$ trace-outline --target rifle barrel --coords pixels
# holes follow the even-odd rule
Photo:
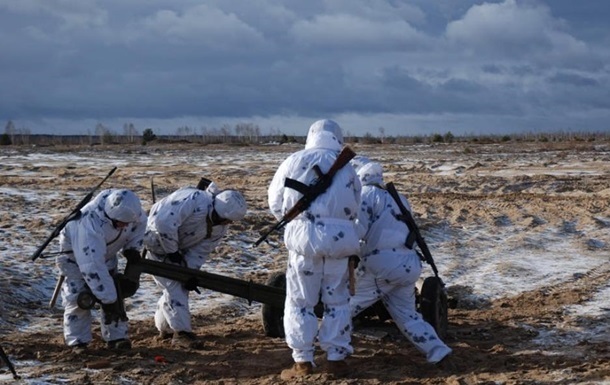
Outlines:
[[[52,232],[51,234],[36,251],[31,257],[31,261],[35,261],[41,255],[44,250],[52,240],[58,236],[63,228],[72,220],[78,217],[80,211],[92,198],[95,191],[100,188],[103,183],[117,170],[116,165],[104,178],[101,182],[94,187],[79,203],[74,210],[60,222]]]
[[[20,379],[12,363],[2,347],[1,345],[0,348],[0,357],[2,361],[4,361],[7,366],[12,374],[15,380]]]

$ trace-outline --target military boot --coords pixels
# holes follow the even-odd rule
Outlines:
[[[81,343],[71,346],[71,349],[74,354],[79,355],[85,354],[87,351],[87,344],[85,343]]]
[[[305,376],[313,373],[313,367],[311,362],[295,362],[292,367],[288,369],[284,369],[281,373],[281,380],[288,380],[296,378]]]
[[[203,343],[198,338],[196,334],[191,332],[185,331],[180,331],[178,332],[174,332],[172,339],[171,344],[175,346],[185,348],[200,349],[203,347]]]
[[[130,341],[127,339],[115,339],[117,340],[108,341],[107,344],[108,348],[113,350],[122,351],[130,350],[132,346]]]
[[[326,372],[332,375],[337,378],[346,377],[350,373],[350,369],[348,365],[344,360],[334,361],[328,360],[326,367]]]
[[[173,337],[173,332],[171,331],[160,331],[158,336],[155,338],[159,341],[162,341],[170,339]]]

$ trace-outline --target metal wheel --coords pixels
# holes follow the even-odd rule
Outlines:
[[[283,323],[284,313],[284,308],[272,306],[267,304],[262,304],[262,318],[263,328],[266,336],[274,338],[284,338],[285,336]],[[284,271],[279,271],[270,275],[266,282],[266,285],[286,289],[286,279]]]
[[[431,324],[441,339],[445,339],[447,334],[448,320],[448,305],[447,296],[441,280],[437,277],[429,277],[424,280],[421,291],[419,302],[420,311],[424,320]]]

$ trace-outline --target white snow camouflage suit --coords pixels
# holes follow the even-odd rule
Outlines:
[[[214,195],[218,190],[217,186],[212,183],[207,190],[203,191],[193,187],[185,187],[177,190],[151,207],[147,228],[144,238],[144,243],[149,252],[149,258],[167,263],[172,263],[165,258],[165,254],[170,254],[178,251],[184,256],[184,262],[179,265],[194,269],[200,269],[210,254],[225,234],[229,226],[223,225],[211,226],[211,216],[213,211]],[[191,317],[189,306],[189,292],[180,282],[160,277],[154,277],[155,283],[164,290],[159,300],[155,316],[155,325],[160,332],[170,333],[183,331],[192,332]]]
[[[89,343],[92,339],[91,327],[92,319],[91,310],[85,310],[78,307],[77,302],[78,295],[89,287],[93,295],[105,305],[117,301],[117,293],[111,273],[116,271],[118,262],[117,253],[123,250],[131,249],[140,250],[142,246],[142,239],[146,224],[146,213],[142,210],[138,222],[129,223],[125,228],[115,228],[111,220],[105,214],[104,210],[106,199],[115,190],[108,189],[100,192],[95,198],[82,208],[80,217],[69,222],[61,232],[59,238],[60,250],[67,253],[59,256],[56,261],[58,269],[66,277],[61,292],[64,309],[64,320],[63,326],[65,342],[69,346]],[[106,341],[127,338],[128,322],[121,321],[107,325],[101,322],[102,337]]]
[[[286,276],[287,293],[284,315],[284,327],[287,345],[292,349],[292,356],[295,362],[314,362],[314,343],[317,336],[322,349],[327,352],[327,360],[339,361],[352,353],[348,282],[348,257],[359,253],[359,242],[355,227],[355,221],[359,207],[361,186],[353,167],[349,164],[337,172],[329,189],[315,200],[308,209],[286,225],[283,240],[289,252]],[[280,165],[268,189],[268,199],[271,212],[279,220],[291,209],[302,196],[298,191],[284,186],[287,177],[311,186],[317,176],[312,167],[317,164],[324,174],[328,171],[342,148],[342,139],[339,126],[331,121],[318,121],[310,127],[305,149],[291,155]],[[324,314],[318,330],[318,320],[313,309],[320,299],[324,304]],[[331,122],[339,131],[335,134],[320,129],[325,122]]]
[[[361,259],[357,273],[356,294],[349,299],[353,317],[381,299],[399,329],[419,350],[425,354],[428,361],[435,364],[453,351],[439,339],[433,327],[424,320],[416,310],[415,299],[415,285],[420,276],[422,268],[421,261],[415,251],[405,246],[405,241],[409,233],[408,225],[396,218],[400,211],[399,207],[389,193],[383,187],[382,167],[377,163],[371,162],[358,169],[358,175],[362,183],[362,201],[358,219],[358,227],[364,240]],[[402,204],[411,211],[409,203],[405,197],[401,195]]]

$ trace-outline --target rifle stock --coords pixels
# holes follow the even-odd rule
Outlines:
[[[65,275],[60,275],[58,278],[55,288],[50,301],[49,304],[49,309],[50,309],[54,308],[59,295],[61,291],[61,288],[65,279]]]
[[[335,161],[327,173],[319,175],[317,180],[313,185],[309,186],[308,192],[303,195],[297,202],[282,218],[282,219],[273,226],[260,237],[254,244],[256,246],[260,245],[272,232],[280,229],[307,209],[316,198],[324,193],[331,186],[333,178],[338,171],[346,165],[356,156],[355,152],[350,148],[346,146],[342,150],[337,157]]]
[[[403,204],[393,182],[386,183],[386,189],[398,205],[401,212],[403,221],[407,224],[409,231],[415,235],[415,240],[421,251],[425,260],[431,267],[436,277],[438,277],[438,271],[437,269],[430,251],[413,217],[408,209]]]
[[[354,296],[356,292],[356,279],[355,275],[356,261],[355,256],[350,256],[348,260],[348,273],[349,285],[348,287],[350,296]]]
[[[152,203],[155,204],[156,202],[156,195],[154,181],[154,177],[151,176],[150,181],[150,187],[151,191]]]
[[[94,187],[79,203],[73,211],[60,222],[52,232],[51,234],[35,252],[31,257],[31,261],[35,261],[39,257],[50,242],[58,236],[63,228],[71,221],[75,219],[80,215],[80,211],[93,197],[93,195],[110,176],[116,171],[117,167],[114,167],[99,184]]]

